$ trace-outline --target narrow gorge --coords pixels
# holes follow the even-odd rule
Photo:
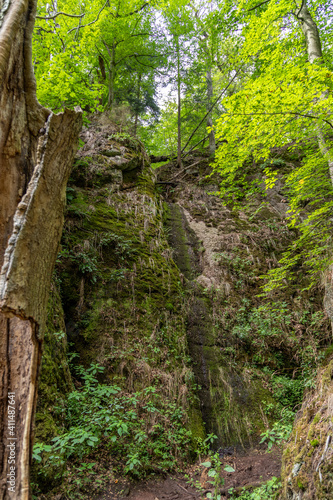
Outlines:
[[[325,0],[195,0],[89,0],[0,0],[0,469],[0,500],[333,500],[333,240],[333,43],[332,2]]]
[[[268,481],[275,499],[332,499],[332,418],[331,279],[328,273],[326,285],[307,292],[306,276],[296,268],[294,283],[284,290],[262,295],[260,277],[275,265],[296,234],[286,226],[287,196],[280,180],[264,199],[260,193],[249,205],[244,197],[236,211],[215,193],[219,185],[218,175],[211,172],[209,157],[200,152],[189,155],[181,169],[171,162],[153,170],[143,146],[137,139],[119,131],[106,114],[95,115],[81,133],[81,147],[77,155],[67,189],[67,215],[51,291],[39,389],[32,480],[34,498],[151,498],[205,498],[212,488],[200,463],[215,451],[222,464],[229,464],[235,471],[224,473],[224,483],[219,490],[221,498],[245,498]],[[302,153],[286,148],[272,151],[281,172],[291,169]],[[161,477],[164,481],[167,473],[173,482],[169,490],[161,486],[135,493],[145,478]],[[192,464],[196,464],[190,484],[173,479]],[[252,163],[251,172],[260,179],[265,165]],[[281,453],[281,446],[289,433],[296,413],[293,430]],[[278,489],[281,473],[282,493]]]

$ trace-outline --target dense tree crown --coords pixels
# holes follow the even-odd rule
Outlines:
[[[250,201],[258,189],[270,188],[283,176],[290,202],[290,225],[298,228],[299,238],[287,252],[278,269],[271,272],[266,289],[282,286],[300,261],[305,259],[308,271],[315,277],[330,261],[333,166],[332,137],[333,132],[332,103],[332,3],[328,0],[275,0],[203,1],[187,2],[101,0],[77,3],[72,0],[44,1],[39,2],[38,17],[34,33],[34,64],[38,85],[38,96],[42,104],[55,110],[79,105],[87,112],[108,109],[126,131],[140,136],[150,153],[176,155],[180,166],[184,156],[192,148],[209,148],[215,170],[221,175],[221,194],[234,206],[245,197]],[[287,146],[299,157],[299,168],[284,169],[278,151]],[[261,165],[264,182],[250,181],[253,164]]]

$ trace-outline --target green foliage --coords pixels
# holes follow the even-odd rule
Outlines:
[[[289,226],[298,230],[299,237],[284,254],[278,267],[269,271],[264,289],[265,293],[287,286],[296,276],[295,270],[301,266],[310,278],[309,288],[318,282],[318,278],[331,262],[332,204],[333,189],[329,174],[328,163],[332,158],[331,141],[325,139],[331,135],[332,85],[332,66],[329,55],[332,38],[332,31],[323,18],[323,11],[317,10],[314,3],[309,3],[309,8],[320,29],[319,33],[323,40],[331,40],[322,47],[324,51],[322,64],[310,64],[307,60],[303,33],[295,15],[295,5],[288,1],[280,3],[269,1],[259,8],[246,0],[239,3],[239,14],[243,20],[242,33],[245,40],[239,54],[240,59],[253,65],[253,70],[239,91],[223,101],[224,109],[216,124],[216,137],[224,141],[216,155],[215,170],[222,174],[221,195],[236,204],[246,197],[250,200],[259,190],[263,191],[262,177],[258,175],[253,179],[255,165],[262,164],[266,189],[273,189],[278,179],[284,181],[290,205]],[[273,147],[276,153],[278,147],[286,149],[288,145],[298,158],[287,173],[278,163],[280,158],[274,158]],[[289,30],[284,29],[287,21]]]
[[[273,304],[269,303],[264,303],[258,307],[252,307],[249,299],[243,299],[242,304],[238,309],[235,317],[230,316],[225,313],[224,320],[224,329],[230,329],[232,333],[246,352],[250,353],[254,364],[259,367],[266,367],[266,373],[284,369],[286,359],[293,359],[295,372],[297,377],[285,379],[286,373],[281,377],[275,375],[274,395],[282,405],[292,408],[299,403],[302,397],[302,387],[311,385],[314,370],[317,365],[322,342],[328,339],[329,331],[325,336],[318,335],[326,329],[326,317],[321,311],[293,311],[287,302],[277,301]]]
[[[114,102],[127,101],[135,114],[149,108],[156,113],[158,108],[154,100],[155,88],[151,57],[158,57],[156,50],[160,43],[158,39],[150,40],[153,26],[153,19],[147,3],[142,7],[140,2],[133,0],[126,2],[105,2],[95,0],[86,4],[69,0],[59,0],[55,6],[43,1],[38,3],[38,17],[34,33],[33,55],[37,80],[38,98],[43,104],[57,111],[67,107],[79,105],[86,111],[102,110],[105,106],[112,108]]]
[[[60,252],[57,259],[57,264],[62,264],[69,262],[76,265],[80,273],[90,279],[91,283],[96,283],[99,278],[106,278],[103,263],[101,259],[101,254],[105,248],[108,252],[112,250],[115,262],[120,268],[110,270],[107,275],[108,281],[117,281],[124,278],[126,270],[123,266],[132,260],[136,254],[136,250],[133,246],[133,242],[111,232],[105,232],[101,237],[92,244],[89,243],[86,247],[78,245],[70,249],[64,247]]]
[[[66,430],[52,440],[52,446],[37,442],[34,447],[34,459],[43,463],[44,467],[40,474],[46,473],[49,467],[58,466],[79,461],[86,457],[94,457],[101,447],[108,450],[117,462],[117,469],[124,474],[140,477],[154,470],[173,470],[181,461],[186,459],[190,450],[191,433],[184,426],[184,411],[175,403],[162,397],[152,385],[140,391],[130,394],[123,392],[117,385],[107,385],[98,383],[98,377],[105,369],[96,363],[87,368],[78,367],[77,371],[84,385],[68,395],[66,406],[63,410]],[[62,468],[60,474],[64,473]]]
[[[279,445],[287,440],[291,434],[292,426],[291,424],[287,425],[282,422],[276,422],[271,429],[268,429],[260,435],[262,438],[260,442],[261,443],[267,442],[267,450],[271,450],[274,445]]]
[[[44,444],[45,443],[36,443],[33,448],[33,452],[32,456],[33,460],[35,460],[40,463],[41,461],[42,463],[42,455],[44,452],[48,453],[52,451],[52,446]]]
[[[216,435],[211,433],[207,435],[204,439],[200,438],[196,438],[196,445],[195,452],[199,457],[203,455],[207,455],[212,447],[212,446],[218,437]]]
[[[201,463],[200,465],[208,469],[208,478],[209,476],[208,483],[212,484],[213,492],[207,492],[207,498],[214,500],[221,500],[222,496],[219,492],[221,487],[224,483],[224,479],[221,477],[222,463],[217,452],[209,459],[211,460]],[[229,473],[236,472],[230,465],[226,465],[223,469]]]
[[[272,477],[271,479],[258,488],[256,488],[252,491],[246,491],[244,488],[244,492],[237,496],[232,493],[232,490],[228,490],[231,494],[231,499],[246,500],[277,500],[281,487],[281,482],[280,478]]]

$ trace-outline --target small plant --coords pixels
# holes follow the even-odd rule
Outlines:
[[[44,444],[45,443],[35,443],[33,449],[32,456],[33,460],[35,460],[40,463],[42,462],[43,453],[46,452],[48,453],[49,452],[52,450],[52,446]]]
[[[52,334],[57,340],[61,341],[65,339],[66,337],[66,333],[62,331],[58,332],[55,332]]]
[[[222,463],[217,452],[212,456],[211,461],[201,463],[202,466],[208,468],[208,477],[211,478],[208,482],[213,486],[213,492],[207,492],[207,498],[213,500],[221,500],[222,497],[220,493],[220,489],[224,483],[224,479],[221,477]],[[230,465],[226,465],[224,468],[225,471],[230,473],[235,471]]]
[[[211,433],[210,435],[209,433],[205,439],[199,438],[196,439],[197,443],[196,449],[195,451],[198,456],[199,456],[199,460],[201,460],[201,455],[208,455],[210,449],[217,437],[215,434]]]
[[[272,429],[268,429],[261,434],[262,439],[261,439],[260,443],[267,442],[268,446],[268,451],[270,451],[274,445],[278,445],[285,441],[289,438],[292,428],[292,424],[286,424],[280,421],[274,423]]]

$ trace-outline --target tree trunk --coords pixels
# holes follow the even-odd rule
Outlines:
[[[212,103],[213,95],[213,83],[212,78],[211,69],[209,69],[206,74],[207,92],[207,102],[206,111],[209,112],[207,119],[207,127],[212,128],[213,124],[211,107]],[[215,139],[215,135],[213,130],[211,130],[208,135],[209,139],[209,152],[212,157],[215,153],[216,146]]]
[[[138,76],[138,81],[136,97],[137,97],[137,109],[139,105],[139,104],[141,92],[141,85],[142,75],[141,72]],[[135,112],[134,131],[134,135],[137,136],[138,119],[139,115],[138,109],[137,110],[136,108]]]
[[[0,1],[0,98],[1,119],[0,124],[0,358],[1,401],[0,410],[0,464],[1,468],[0,499],[29,499],[29,470],[32,446],[32,431],[37,393],[37,385],[48,292],[62,229],[66,185],[77,144],[78,135],[81,125],[81,114],[71,111],[56,115],[41,106],[36,99],[36,87],[32,67],[31,40],[37,0],[10,0],[4,3]]]
[[[179,35],[176,35],[176,40],[177,62],[177,163],[179,168],[182,168],[182,161],[181,154],[182,156],[181,141],[181,86],[180,63],[180,54],[179,39]]]
[[[297,14],[297,16],[301,23],[301,27],[304,34],[307,48],[308,59],[311,64],[317,61],[322,59],[322,53],[321,42],[319,32],[317,26],[310,13],[307,7],[306,2],[303,2],[301,8]]]
[[[109,71],[109,81],[108,100],[108,104],[107,106],[109,110],[112,110],[114,101],[114,84],[116,73],[116,69],[115,52],[116,48],[115,43],[114,41],[113,43],[111,51],[110,48],[106,43],[107,42],[103,42],[106,48],[110,58]]]
[[[318,28],[308,9],[305,1],[304,1],[301,8],[297,14],[296,14],[301,24],[302,31],[303,31],[306,43],[308,59],[310,63],[323,63],[322,47]],[[333,156],[332,152],[328,146],[323,131],[319,125],[317,131],[318,142],[322,154],[326,159],[328,163],[331,182],[333,186]]]

